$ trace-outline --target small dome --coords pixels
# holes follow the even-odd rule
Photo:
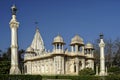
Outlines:
[[[85,49],[94,49],[93,44],[92,45],[89,41],[85,46]]]
[[[26,51],[27,53],[31,53],[35,51],[34,50],[32,47],[28,47]]]
[[[54,38],[53,44],[58,43],[60,43],[65,44],[63,39],[59,34],[58,36]]]
[[[77,44],[84,45],[83,39],[78,35],[75,35],[71,40],[71,45]]]

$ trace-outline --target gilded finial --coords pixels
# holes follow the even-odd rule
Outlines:
[[[100,34],[100,39],[103,39],[103,35],[104,36],[101,32]]]
[[[36,25],[36,31],[39,31],[38,24],[37,20],[35,23]]]
[[[14,4],[11,8],[12,12],[12,15],[16,15],[17,9],[15,5]]]

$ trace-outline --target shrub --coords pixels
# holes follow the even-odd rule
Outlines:
[[[116,75],[120,74],[120,68],[116,66],[112,66],[114,67],[110,67],[108,70],[108,73],[114,75],[115,74]]]
[[[45,75],[43,76],[42,77],[43,80],[52,79],[50,80],[54,79],[58,79],[59,80],[63,79],[66,80],[64,79],[73,80],[99,80],[98,77],[99,76],[83,76],[77,75],[79,76],[75,75],[72,76],[68,75],[58,75],[46,76]]]
[[[96,73],[90,68],[84,68],[86,69],[81,69],[83,70],[79,71],[79,75],[94,75]]]
[[[47,76],[49,75],[42,75],[44,76],[38,75],[7,75],[3,74],[5,75],[0,75],[0,80],[45,80],[50,79],[50,80],[54,79],[58,79],[59,80],[63,79],[66,80],[64,79],[68,80],[66,79],[71,80],[120,80],[120,75],[112,75],[103,77],[101,76],[96,76],[86,75],[88,76],[84,75],[85,76],[81,75],[76,76],[78,75],[74,76],[76,75],[72,76],[68,75],[55,75],[49,76],[51,75]]]
[[[10,61],[0,61],[0,74],[9,74],[10,66]]]
[[[40,75],[0,75],[0,80],[42,80],[42,76]]]

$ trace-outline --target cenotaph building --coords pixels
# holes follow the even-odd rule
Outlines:
[[[24,73],[27,74],[46,74],[48,75],[61,74],[78,75],[79,71],[85,68],[92,68],[94,71],[94,49],[92,44],[88,42],[87,44],[84,44],[84,42],[82,38],[78,35],[76,35],[71,39],[71,43],[70,44],[71,50],[64,49],[64,45],[66,44],[63,39],[62,36],[58,35],[54,38],[52,43],[53,47],[53,50],[51,52],[46,50],[44,44],[44,42],[40,34],[40,33],[39,29],[36,29],[36,32],[34,36],[33,40],[31,44],[26,50],[25,56],[24,59]]]

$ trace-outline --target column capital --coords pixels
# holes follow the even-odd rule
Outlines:
[[[16,45],[11,45],[11,48],[18,48],[18,46]]]
[[[12,20],[11,18],[9,25],[10,23],[10,28],[17,27],[18,28],[19,27],[19,23],[16,18],[16,15],[12,15]]]
[[[100,39],[99,47],[105,47],[105,43],[104,43],[103,39]]]
[[[100,47],[105,47],[105,44],[104,43],[100,43],[99,46]]]
[[[10,22],[10,28],[18,28],[19,26],[19,22]]]

